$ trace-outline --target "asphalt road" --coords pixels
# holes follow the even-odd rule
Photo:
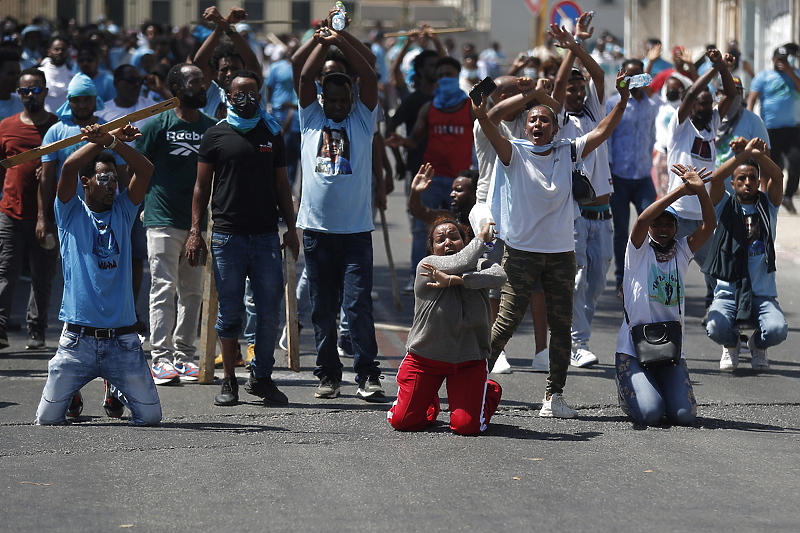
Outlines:
[[[602,362],[591,369],[570,369],[565,395],[569,403],[581,412],[576,421],[538,418],[546,375],[529,371],[533,342],[531,322],[527,319],[506,349],[515,373],[496,377],[504,389],[503,400],[486,436],[462,438],[449,432],[444,411],[437,426],[421,433],[395,433],[384,420],[389,403],[369,404],[356,399],[352,373],[346,374],[342,397],[334,400],[314,399],[312,328],[302,330],[301,373],[286,371],[282,351],[275,352],[280,366],[274,377],[292,403],[282,408],[264,407],[241,389],[242,405],[225,408],[212,405],[220,384],[159,387],[165,422],[158,428],[129,427],[126,420],[108,419],[102,409],[102,382],[97,379],[84,388],[85,409],[79,422],[63,427],[39,427],[31,425],[61,324],[54,320],[48,331],[48,349],[26,352],[24,333],[10,333],[11,347],[0,353],[0,530],[5,531],[377,531],[793,531],[800,529],[798,461],[800,457],[800,357],[797,350],[799,293],[797,217],[779,217],[778,276],[782,305],[790,325],[789,340],[769,352],[773,370],[768,374],[753,374],[746,358],[734,374],[718,371],[720,348],[708,339],[699,323],[702,312],[702,279],[693,266],[688,277],[686,330],[688,362],[699,405],[699,420],[693,427],[641,427],[628,422],[617,406],[612,370],[616,335],[621,320],[620,304],[609,288],[600,299],[591,346]],[[397,392],[394,382],[413,308],[412,297],[403,296],[403,312],[395,311],[380,228],[374,235],[377,299],[375,311],[385,388],[390,397]],[[392,194],[388,214],[394,256],[402,285],[408,273],[410,240],[400,192]],[[13,317],[23,320],[28,284],[22,282],[17,293]],[[146,316],[146,289],[139,306]],[[52,315],[57,317],[58,297],[54,297]]]

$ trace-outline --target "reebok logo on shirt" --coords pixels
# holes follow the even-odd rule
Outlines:
[[[195,132],[184,132],[166,131],[166,140],[172,144],[171,148],[170,155],[183,156],[190,156],[199,152],[199,146],[202,139],[203,135]],[[194,142],[187,142],[189,141],[196,141]]]

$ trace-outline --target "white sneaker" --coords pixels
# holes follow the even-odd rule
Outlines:
[[[760,349],[756,347],[754,343],[755,335],[752,335],[747,343],[751,353],[751,365],[753,370],[761,372],[766,372],[770,370],[770,366],[766,349]]]
[[[720,370],[728,371],[732,371],[737,368],[739,363],[740,347],[739,343],[734,347],[723,347],[722,355],[719,363]]]
[[[578,412],[567,405],[561,393],[552,393],[550,400],[543,399],[543,404],[539,414],[540,417],[553,418],[562,418],[569,419],[578,417]]]
[[[505,352],[501,351],[494,365],[491,370],[491,373],[498,374],[508,374],[512,373],[512,369],[510,364],[508,363]]]
[[[549,372],[549,350],[550,349],[546,348],[541,351],[535,354],[532,361],[531,367],[534,372]]]
[[[583,344],[581,345],[574,345],[572,349],[570,365],[576,367],[586,367],[594,365],[599,362],[597,357],[588,349],[587,345]]]
[[[280,348],[281,349],[287,351],[288,351],[288,331],[286,326],[284,326],[283,331],[278,343]]]

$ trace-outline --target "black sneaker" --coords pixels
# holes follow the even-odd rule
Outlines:
[[[271,377],[256,378],[251,374],[244,386],[245,391],[252,395],[262,398],[267,405],[287,405],[289,402],[287,396],[278,389]]]
[[[82,396],[80,390],[72,399],[71,403],[66,413],[66,416],[72,418],[78,417],[82,412],[84,406]]]
[[[124,413],[124,405],[113,392],[116,391],[116,387],[112,385],[106,380],[104,380],[105,396],[103,403],[103,407],[108,417],[117,418],[121,418]]]
[[[317,398],[321,398],[332,399],[338,397],[340,393],[340,380],[326,376],[321,378],[319,386],[314,395]]]
[[[32,350],[41,349],[45,348],[45,338],[42,332],[31,331],[28,335],[28,340],[26,346],[26,350]]]
[[[7,348],[10,346],[8,339],[6,334],[0,334],[0,350]]]
[[[377,375],[373,375],[359,381],[359,387],[357,391],[357,396],[367,401],[372,401],[379,400],[385,397],[385,392],[380,383],[380,379],[384,376]]]
[[[223,380],[220,393],[215,397],[214,404],[220,406],[233,406],[238,404],[238,383],[235,376],[225,376]]]

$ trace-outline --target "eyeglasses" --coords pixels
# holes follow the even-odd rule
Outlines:
[[[26,96],[32,93],[36,95],[40,94],[44,89],[43,87],[21,87],[17,89],[18,94],[22,96]]]
[[[231,97],[235,103],[243,103],[246,98],[253,99],[257,99],[258,93],[251,91],[246,93],[242,92],[238,92]]]
[[[141,85],[143,81],[143,78],[139,77],[128,77],[124,78],[120,78],[118,79],[132,85]]]
[[[112,172],[101,173],[95,174],[97,182],[101,185],[105,185],[109,183],[118,183],[118,179],[116,174]]]

